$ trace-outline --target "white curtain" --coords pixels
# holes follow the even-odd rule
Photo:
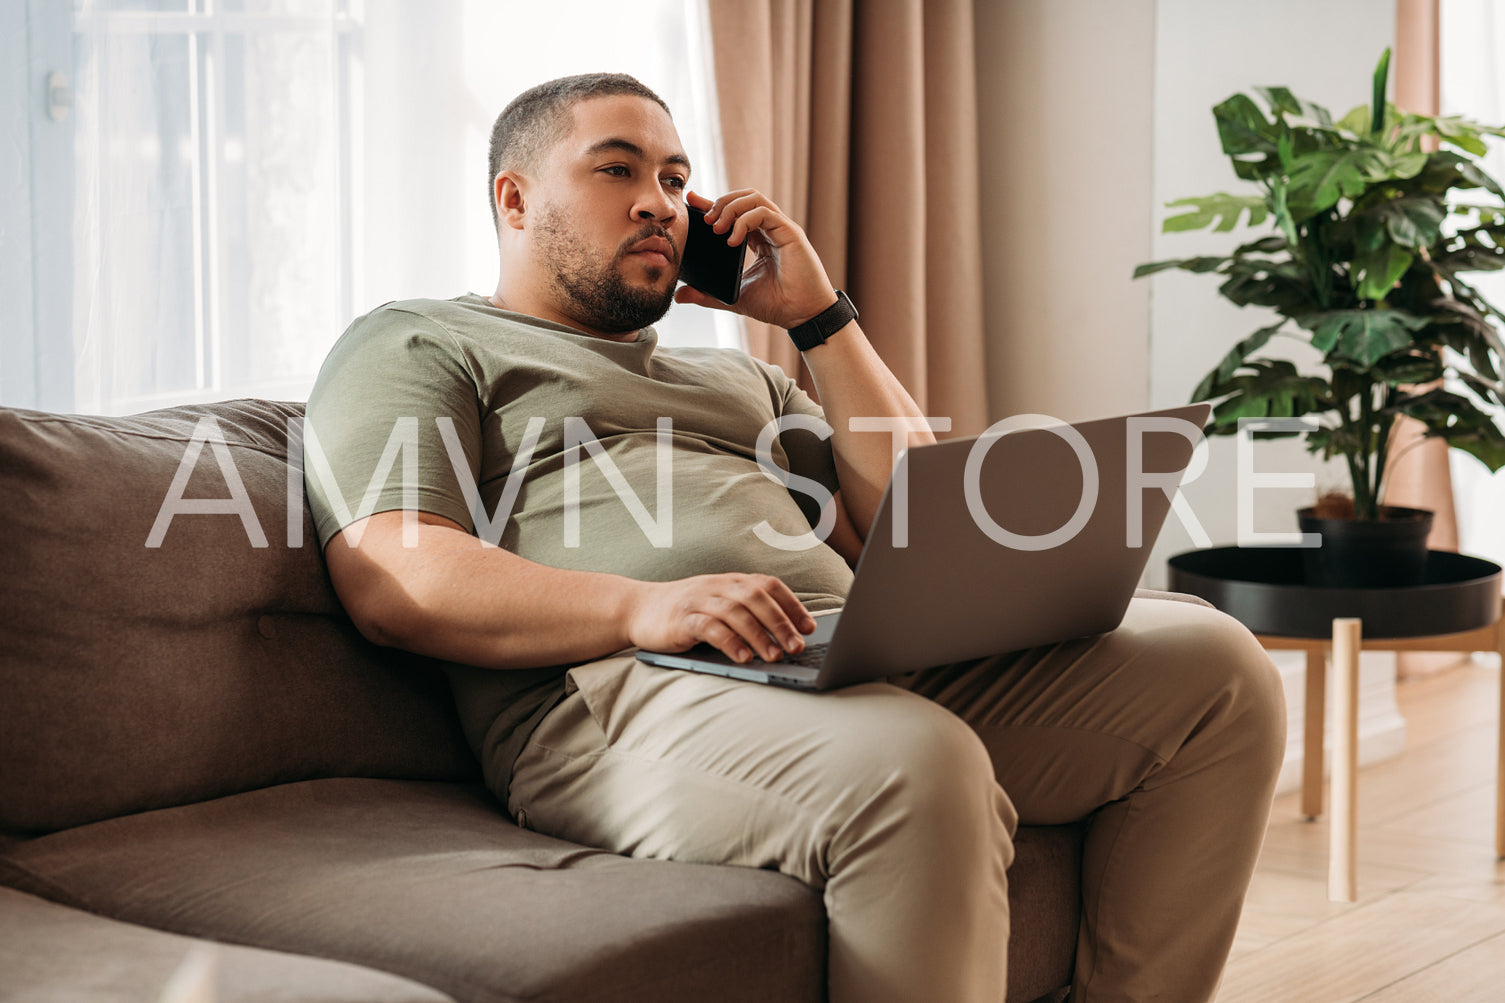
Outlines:
[[[71,275],[38,277],[37,296],[68,295],[72,302],[73,385],[66,392],[78,412],[126,413],[164,404],[245,396],[303,399],[330,344],[353,317],[389,299],[492,291],[496,277],[495,239],[487,206],[486,150],[491,123],[506,101],[530,85],[564,74],[597,70],[632,72],[669,102],[695,168],[696,190],[717,191],[722,177],[703,0],[501,2],[469,0],[75,0],[71,14],[74,83],[71,222]],[[740,344],[740,329],[730,317],[678,306],[659,328],[667,343]]]
[[[1442,0],[1440,7],[1440,109],[1443,114],[1461,114],[1490,125],[1505,125],[1505,9],[1494,0]],[[1472,458],[1453,449],[1450,459],[1462,551],[1505,564],[1505,469],[1494,475]],[[1505,271],[1473,273],[1469,280],[1492,304],[1505,310]],[[1505,184],[1505,142],[1495,141],[1484,165],[1491,176]],[[1470,197],[1500,201],[1484,193],[1470,193]]]

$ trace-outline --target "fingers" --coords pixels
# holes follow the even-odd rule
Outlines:
[[[772,245],[778,247],[798,240],[801,233],[789,218],[772,202],[760,193],[752,190],[727,194],[716,200],[706,212],[706,220],[715,232],[726,234],[730,246],[736,246],[746,239],[748,234],[755,231],[763,233]]]
[[[691,304],[720,310],[733,311],[732,307],[717,298],[686,285],[681,285],[676,292],[674,298],[675,302]]]
[[[815,623],[794,594],[779,579],[764,575],[721,574],[704,576],[663,584],[662,601],[651,614],[639,646],[669,650],[685,650],[697,642],[706,642],[737,662],[747,662],[756,656],[768,661],[778,661],[787,653],[796,653],[804,648],[803,634],[814,630]]]
[[[737,661],[748,661],[754,653],[766,661],[779,661],[786,653],[796,653],[804,648],[800,627],[810,620],[803,607],[782,582],[769,576],[753,575],[715,576],[710,595],[704,600],[698,613],[701,638]]]

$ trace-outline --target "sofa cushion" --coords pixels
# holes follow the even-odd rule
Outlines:
[[[0,887],[0,997],[32,1003],[101,1003],[165,999],[164,990],[174,979],[193,974],[202,957],[208,968],[198,970],[202,979],[189,978],[189,988],[207,985],[217,1003],[252,1003],[274,1000],[284,1003],[455,1003],[451,998],[435,990],[389,974],[339,962],[253,948],[207,942],[108,919]]]
[[[0,409],[0,638],[0,830],[48,831],[133,811],[180,804],[290,780],[339,775],[455,779],[475,777],[475,762],[458,728],[443,677],[418,658],[370,645],[356,633],[333,594],[306,510],[296,494],[289,530],[288,421],[301,418],[302,405],[235,400],[113,419]],[[255,515],[181,512],[156,542],[152,532],[196,432],[207,435],[206,416],[217,423],[216,445],[202,443],[182,493],[188,499],[232,499],[237,478]]]
[[[0,882],[79,908],[174,932],[342,960],[403,975],[466,1001],[541,1000],[813,1000],[823,998],[825,926],[819,895],[772,871],[634,860],[580,847],[518,828],[480,786],[336,778],[292,784],[203,803],[118,818],[14,844],[0,858]]]

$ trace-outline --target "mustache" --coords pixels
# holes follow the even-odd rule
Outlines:
[[[683,249],[676,244],[668,229],[660,224],[650,223],[645,225],[620,245],[617,258],[624,257],[633,246],[651,237],[662,237],[672,248],[672,264],[678,266]]]

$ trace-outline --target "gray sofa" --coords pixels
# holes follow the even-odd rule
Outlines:
[[[483,786],[454,716],[442,675],[421,659],[365,642],[334,597],[287,454],[288,422],[301,419],[301,405],[247,399],[111,419],[0,408],[0,1000],[153,1000],[196,943],[214,942],[219,1000],[818,1000],[824,997],[825,922],[820,895],[773,871],[631,860],[519,829]],[[1069,979],[1078,923],[1081,826],[1021,829],[1011,880],[1010,1000],[1056,996]],[[253,511],[178,513],[161,534],[159,513],[204,418],[217,422],[219,441],[202,447],[181,494],[186,499],[245,499]]]

